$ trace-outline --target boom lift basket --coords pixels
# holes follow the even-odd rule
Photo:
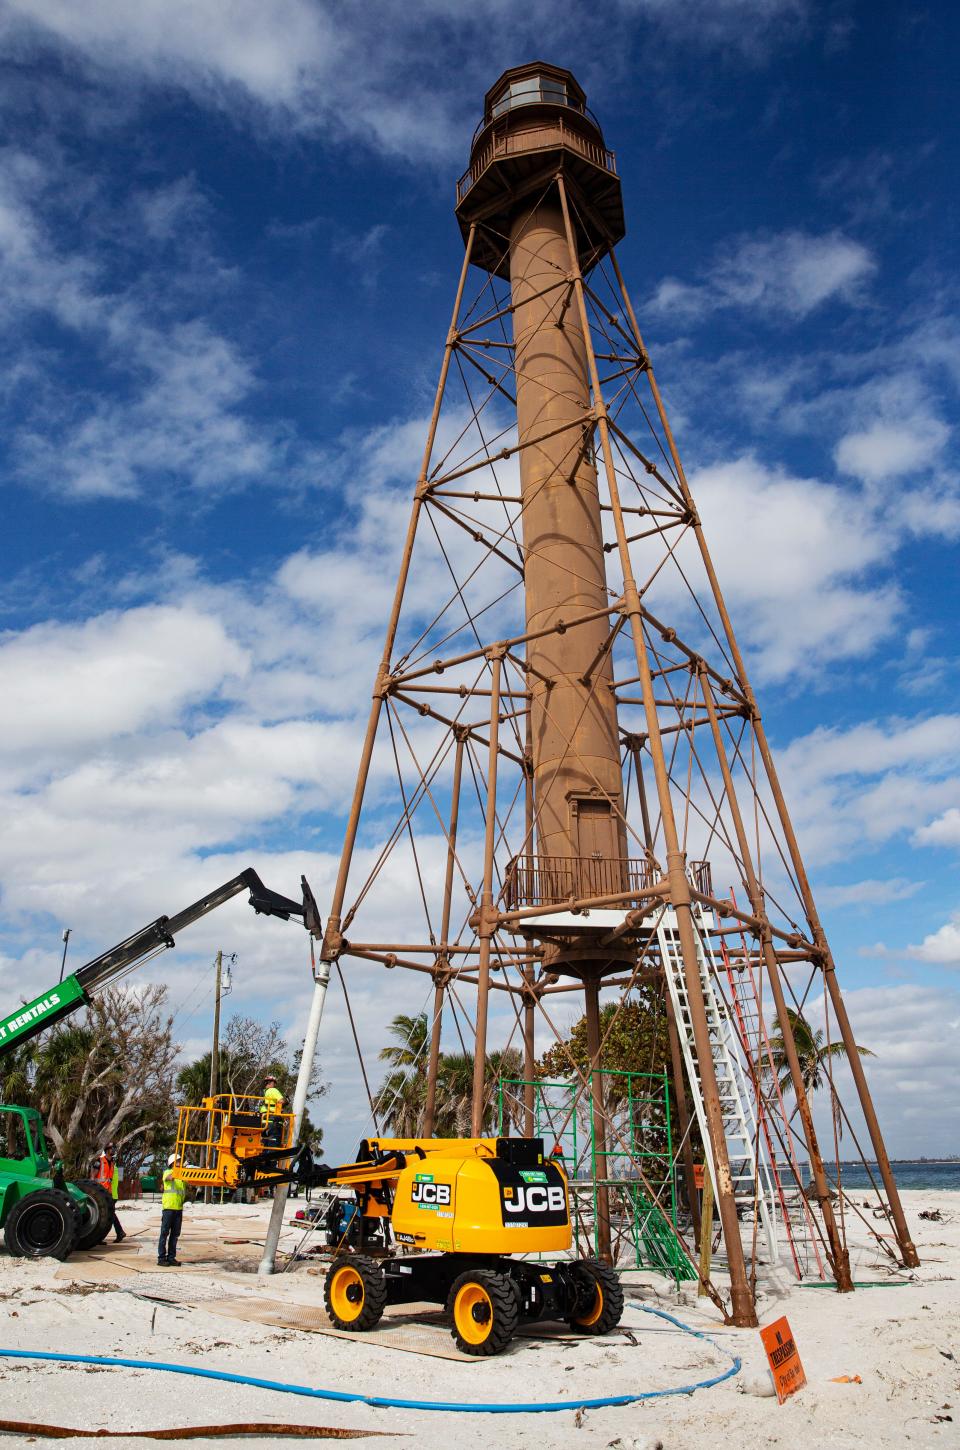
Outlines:
[[[249,1176],[243,1172],[244,1164],[270,1150],[281,1153],[293,1145],[293,1114],[284,1112],[268,1112],[259,1097],[225,1093],[203,1099],[200,1105],[186,1105],[179,1108],[175,1149],[181,1178],[187,1183],[207,1187],[234,1188],[242,1181],[249,1182]],[[265,1176],[255,1172],[253,1181]]]

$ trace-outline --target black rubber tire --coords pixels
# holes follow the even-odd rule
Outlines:
[[[491,1356],[502,1352],[514,1336],[520,1319],[519,1299],[511,1276],[485,1270],[470,1270],[460,1275],[451,1286],[446,1303],[446,1311],[453,1321],[452,1336],[461,1352],[474,1356]],[[457,1302],[462,1290],[473,1288],[480,1291],[485,1301],[478,1304],[477,1309],[486,1312],[489,1317],[477,1319],[472,1310],[471,1317],[485,1331],[481,1339],[465,1337],[458,1323]]]
[[[324,1302],[328,1316],[336,1328],[348,1332],[362,1332],[370,1330],[380,1321],[387,1301],[387,1285],[383,1271],[376,1261],[364,1255],[341,1255],[332,1262],[324,1283]],[[351,1283],[345,1288],[337,1280],[348,1270]],[[351,1314],[344,1312],[344,1299],[350,1300]]]
[[[623,1289],[619,1279],[612,1267],[598,1260],[586,1259],[576,1262],[572,1267],[574,1275],[584,1289],[584,1299],[588,1299],[589,1291],[593,1290],[593,1304],[586,1314],[570,1316],[570,1327],[579,1333],[593,1335],[605,1334],[617,1326],[622,1316],[624,1305]]]
[[[99,1183],[93,1180],[78,1180],[76,1186],[82,1190],[87,1197],[87,1203],[81,1211],[82,1217],[75,1244],[76,1249],[83,1250],[95,1247],[105,1240],[110,1230],[113,1213],[113,1202],[111,1194]]]
[[[7,1250],[12,1256],[34,1258],[47,1256],[62,1260],[68,1256],[75,1244],[79,1215],[70,1196],[56,1189],[41,1189],[28,1194],[9,1211],[4,1228],[4,1239]]]

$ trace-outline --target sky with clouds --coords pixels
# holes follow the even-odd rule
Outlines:
[[[960,337],[956,315],[955,84],[960,18],[935,0],[609,0],[605,6],[510,0],[366,0],[138,0],[0,0],[0,411],[0,476],[4,514],[0,584],[0,988],[12,1004],[55,978],[64,925],[74,966],[162,912],[172,913],[246,864],[290,895],[305,870],[325,913],[395,570],[463,249],[451,206],[486,90],[502,69],[538,55],[575,70],[617,156],[629,227],[620,255],[754,678],[861,1040],[878,1054],[869,1065],[892,1152],[960,1152],[951,1084],[960,1033],[960,723],[956,636],[960,485],[955,454]],[[211,954],[220,946],[239,955],[230,1009],[277,1018],[296,1039],[311,992],[303,935],[235,904],[195,928],[153,974],[169,982],[185,1052],[200,1051],[210,1027]],[[333,992],[321,1040],[331,1141],[346,1153],[363,1120],[342,998]],[[371,1057],[392,1011],[421,1007],[421,984],[353,965],[351,992]]]

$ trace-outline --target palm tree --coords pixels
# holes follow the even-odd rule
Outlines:
[[[388,1030],[397,1039],[396,1044],[389,1044],[380,1051],[379,1058],[391,1065],[391,1069],[377,1092],[375,1106],[382,1125],[398,1137],[414,1136],[420,1129],[425,1101],[426,1078],[423,1059],[428,1039],[428,1025],[426,1011],[413,1016],[399,1013],[392,1021]]]
[[[413,1016],[399,1013],[392,1021],[388,1029],[398,1041],[398,1045],[388,1045],[380,1051],[379,1058],[395,1067],[413,1067],[419,1063],[425,1050],[428,1036],[427,1015],[425,1011]]]
[[[847,1048],[842,1041],[826,1043],[823,1029],[814,1029],[800,1013],[788,1007],[787,1014],[799,1061],[804,1089],[808,1096],[823,1086],[825,1076],[830,1073],[827,1065],[830,1060],[847,1057]],[[777,1074],[781,1093],[793,1086],[787,1059],[783,1030],[779,1028],[769,1039],[770,1059]],[[855,1051],[862,1056],[876,1055],[869,1049],[858,1044]],[[768,1069],[770,1065],[766,1061],[759,1064],[761,1070]]]
[[[497,1132],[500,1103],[499,1087],[502,1083],[512,1081],[517,1082],[523,1079],[523,1060],[521,1052],[517,1048],[509,1047],[501,1051],[493,1051],[487,1055],[485,1093],[488,1110],[485,1114],[485,1121],[489,1119],[489,1131]],[[500,1130],[505,1134],[510,1134],[512,1125],[519,1130],[523,1122],[524,1110],[523,1095],[514,1089],[502,1092],[503,1120]]]
[[[0,1101],[6,1104],[14,1104],[26,1107],[38,1107],[34,1088],[36,1043],[29,1042],[9,1050],[3,1057],[0,1069]],[[10,1157],[16,1156],[17,1133],[19,1121],[13,1113],[3,1114],[3,1124],[0,1130],[0,1154]]]
[[[472,1121],[474,1057],[468,1053],[441,1054],[437,1083],[435,1129],[437,1136],[471,1136]],[[482,1132],[489,1134],[497,1132],[499,1113],[498,1086],[502,1080],[519,1079],[522,1073],[522,1056],[516,1048],[488,1053],[486,1064]],[[512,1121],[518,1125],[522,1119],[523,1104],[507,1092],[504,1096],[504,1114],[503,1131],[509,1134]]]
[[[34,1092],[36,1103],[44,1119],[48,1137],[56,1146],[59,1135],[69,1135],[70,1125],[78,1131],[84,1116],[96,1117],[102,1103],[110,1101],[121,1082],[121,1073],[115,1061],[116,1053],[110,1042],[98,1044],[94,1030],[84,1022],[64,1024],[50,1034],[37,1046],[34,1062]],[[100,1146],[88,1142],[76,1152],[70,1154],[72,1168],[82,1173],[88,1172],[88,1158]],[[88,1085],[87,1076],[94,1076],[94,1086]],[[62,1143],[56,1151],[65,1153]]]
[[[416,1015],[398,1014],[387,1028],[396,1041],[382,1048],[378,1057],[391,1067],[376,1093],[374,1108],[382,1127],[399,1137],[412,1137],[422,1132],[426,1102],[427,1052],[430,1030],[426,1011]],[[471,1134],[474,1062],[472,1053],[440,1053],[435,1100],[434,1134],[439,1137],[463,1137]],[[499,1111],[497,1087],[501,1080],[522,1076],[522,1056],[516,1048],[488,1053],[485,1074],[484,1133],[496,1133]],[[522,1107],[505,1094],[504,1131],[509,1133],[511,1121],[519,1123]]]
[[[375,1110],[382,1129],[397,1137],[405,1138],[416,1136],[421,1129],[425,1100],[425,1079],[422,1075],[395,1070],[387,1075],[381,1084],[374,1103]]]
[[[30,1042],[7,1050],[0,1063],[0,1099],[3,1103],[34,1106],[34,1091],[36,1043]]]
[[[437,1137],[451,1137],[470,1136],[474,1063],[473,1056],[465,1053],[441,1054],[437,1083],[435,1123],[434,1131]]]
[[[178,1071],[176,1082],[180,1100],[187,1105],[196,1106],[209,1094],[210,1075],[212,1052],[208,1051],[199,1058],[183,1067]],[[220,1056],[220,1071],[223,1076],[224,1055],[221,1051]]]

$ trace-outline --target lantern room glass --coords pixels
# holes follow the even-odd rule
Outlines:
[[[511,82],[504,93],[493,104],[491,114],[493,119],[509,110],[526,104],[545,103],[568,106],[573,104],[564,81],[536,73]]]

